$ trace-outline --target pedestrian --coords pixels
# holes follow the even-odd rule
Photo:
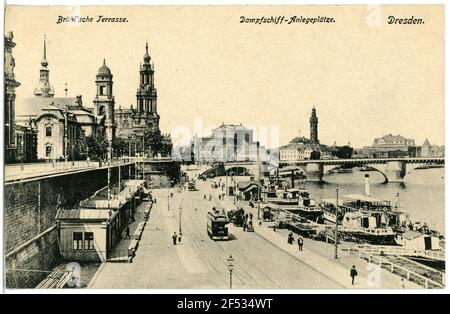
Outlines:
[[[351,271],[350,270],[350,275],[352,279],[352,285],[356,284],[355,283],[355,277],[358,275],[355,265],[353,265]]]
[[[182,234],[181,236],[181,233],[178,237],[178,243],[181,243]]]
[[[206,200],[206,195],[205,193],[203,199]]]
[[[287,240],[288,244],[292,244],[293,242],[293,235],[292,230],[290,233],[289,231],[288,238],[288,242]]]
[[[172,237],[173,243],[175,246],[177,243],[177,239],[178,237],[175,231]]]
[[[299,251],[303,251],[303,243],[304,241],[302,236],[299,236],[298,241]]]
[[[129,226],[126,227],[126,233],[125,231],[126,234],[125,239],[131,239]]]

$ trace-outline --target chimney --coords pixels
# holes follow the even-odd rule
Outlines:
[[[365,174],[365,194],[366,196],[370,196],[370,187],[369,178],[369,174]]]

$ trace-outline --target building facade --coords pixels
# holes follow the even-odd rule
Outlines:
[[[82,137],[82,129],[74,114],[70,112],[66,109],[64,110],[56,106],[49,106],[43,110],[41,114],[36,118],[37,142],[37,153],[38,159],[50,159],[54,160],[67,158],[68,159],[75,159],[79,156],[78,145]]]
[[[16,152],[17,146],[16,146],[15,123],[15,104],[16,94],[15,89],[21,84],[15,80],[14,67],[15,69],[15,61],[11,51],[16,45],[13,40],[14,37],[12,32],[9,32],[7,36],[4,37],[4,141],[5,163],[10,163],[15,161],[16,157]]]
[[[17,99],[15,114],[16,125],[21,131],[16,141],[20,141],[22,147],[29,147],[31,152],[21,152],[21,156],[30,156],[33,151],[37,159],[77,159],[88,154],[86,152],[82,152],[80,142],[83,137],[91,136],[112,139],[114,135],[114,98],[112,94],[112,74],[104,61],[96,76],[96,84],[97,94],[94,100],[94,108],[88,108],[83,105],[81,94],[75,97],[67,97],[67,86],[65,97],[55,97],[55,92],[49,80],[49,74],[46,43],[44,38],[44,47],[43,58],[39,72],[39,82],[33,93],[35,97],[29,97]],[[28,157],[23,161],[32,161]],[[25,136],[24,132],[31,133]],[[35,147],[30,147],[32,143]]]
[[[157,91],[155,86],[154,77],[155,72],[154,65],[148,52],[148,44],[146,44],[143,62],[140,66],[139,75],[139,85],[136,94],[136,108],[123,109],[120,107],[115,112],[115,120],[117,123],[117,136],[123,138],[128,139],[132,137],[142,137],[147,129],[159,130],[159,123],[160,117],[157,111]]]
[[[445,146],[432,145],[429,141],[430,140],[426,139],[423,144],[419,147],[420,153],[419,152],[420,157],[444,157],[445,155]]]
[[[410,147],[415,146],[415,142],[414,139],[409,139],[404,137],[400,135],[395,135],[389,134],[380,138],[376,138],[373,143],[372,148],[382,150],[400,150],[404,151],[405,150],[407,151],[409,146]]]
[[[291,161],[304,160],[311,159],[311,156],[314,151],[313,147],[307,144],[299,143],[291,143],[289,144],[284,146],[280,148],[280,161]]]
[[[310,119],[310,143],[314,145],[319,144],[318,133],[318,118],[316,114],[316,110],[315,107],[313,107]]]
[[[253,140],[253,130],[240,125],[222,124],[222,125],[212,130],[211,135],[212,136],[202,137],[195,136],[191,144],[192,149],[195,161],[200,162],[222,162],[245,161],[257,161],[259,157],[264,158],[262,154],[265,150],[265,148],[259,145],[259,142]]]
[[[112,142],[115,136],[116,126],[114,116],[114,105],[115,103],[113,93],[113,76],[110,69],[106,65],[105,58],[103,64],[99,69],[96,75],[96,96],[93,101],[94,105],[94,114],[97,118],[97,121],[104,125],[105,128],[106,138],[108,142]]]
[[[304,160],[311,159],[323,155],[328,157],[330,153],[329,149],[325,145],[321,145],[318,136],[318,119],[315,107],[313,107],[311,113],[310,120],[309,118],[310,126],[310,137],[309,139],[305,137],[301,136],[295,138],[288,144],[279,148],[279,157],[280,161],[289,161]]]
[[[395,135],[389,134],[379,138],[375,138],[372,146],[366,146],[359,150],[354,152],[360,157],[383,158],[391,158],[413,156],[418,155],[416,154],[417,148],[414,139],[407,138],[400,135]]]

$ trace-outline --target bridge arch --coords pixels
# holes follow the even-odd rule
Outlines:
[[[246,176],[255,175],[255,174],[252,168],[251,170],[250,167],[239,165],[240,166],[235,166],[225,167],[225,173],[226,175],[241,176]]]

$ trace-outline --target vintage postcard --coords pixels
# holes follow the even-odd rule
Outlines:
[[[127,288],[168,289],[441,289],[445,288],[444,5],[382,5],[118,6],[5,6],[4,57],[4,163],[3,212],[5,289],[72,289]],[[267,299],[252,300],[263,308]]]

